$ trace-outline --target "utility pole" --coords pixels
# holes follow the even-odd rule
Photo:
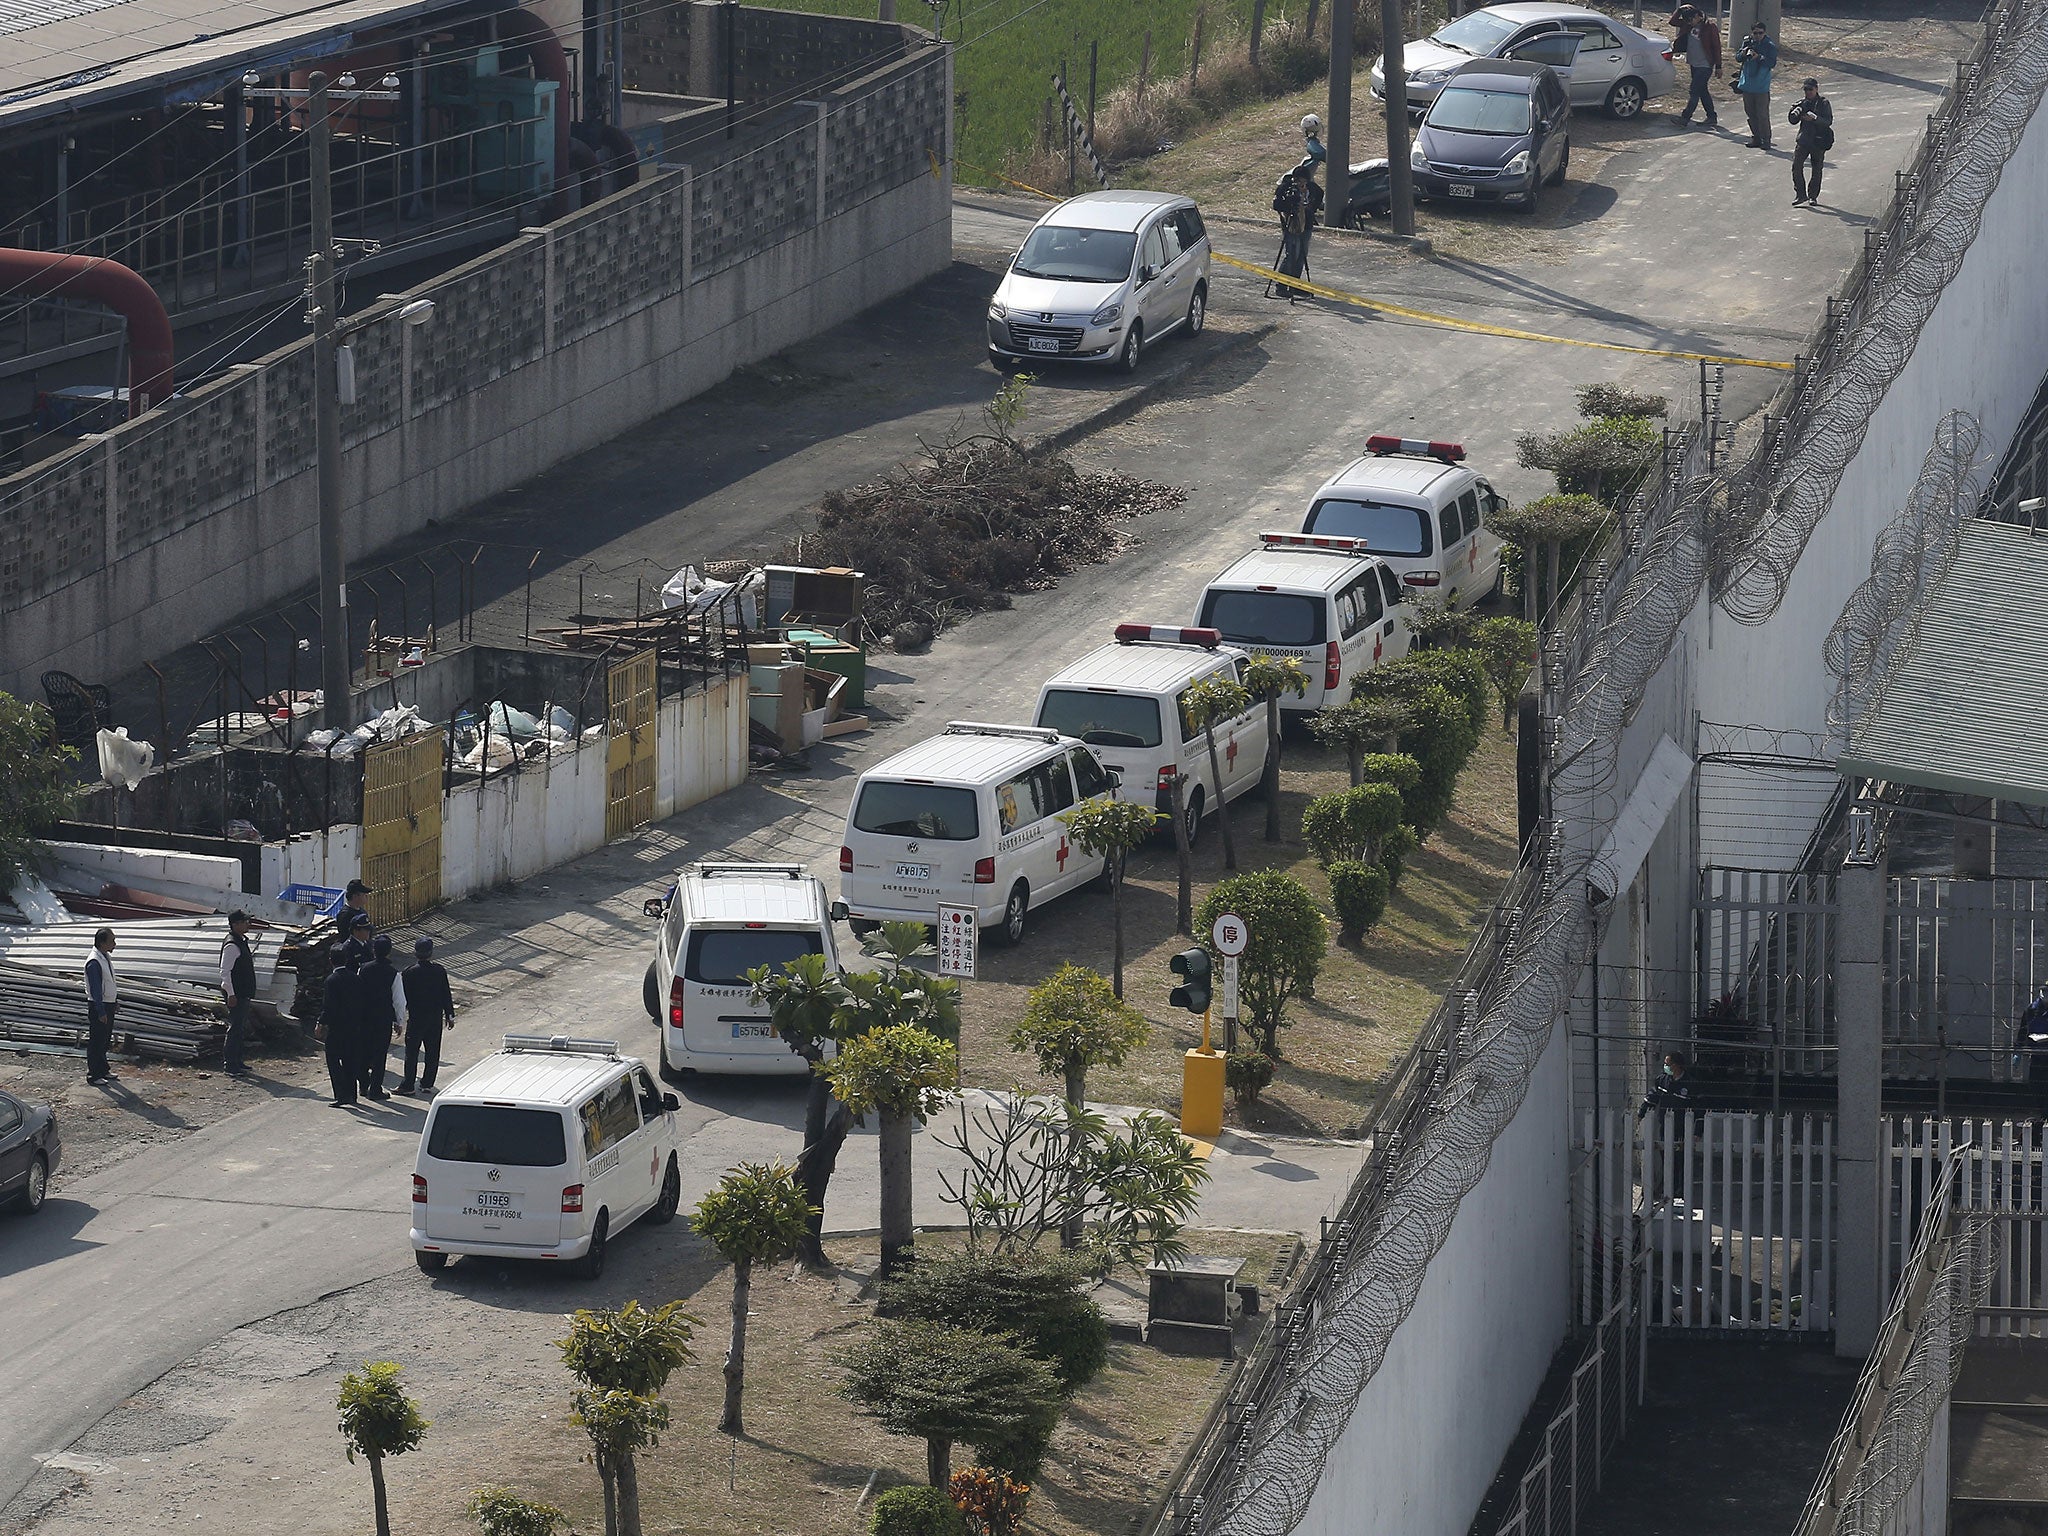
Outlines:
[[[308,78],[307,105],[314,251],[307,261],[312,300],[317,458],[319,611],[321,618],[321,672],[324,695],[324,724],[334,731],[349,729],[349,695],[352,672],[346,610],[346,576],[340,492],[341,451],[337,365],[338,325],[331,189],[331,128],[327,75],[314,71]]]
[[[1383,75],[1386,104],[1386,135],[1390,177],[1391,215],[1395,232],[1406,237],[1414,234],[1413,190],[1403,40],[1403,18],[1401,0],[1381,0],[1383,43]]]
[[[1328,106],[1326,117],[1327,196],[1325,207],[1326,224],[1340,218],[1348,202],[1354,37],[1353,16],[1354,0],[1333,0],[1331,11],[1331,38]]]

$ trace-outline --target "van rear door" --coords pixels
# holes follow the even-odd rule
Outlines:
[[[973,788],[918,779],[867,779],[860,786],[850,818],[848,848],[853,862],[841,889],[856,906],[917,912],[936,924],[940,902],[977,902],[974,868],[983,840],[978,795]]]
[[[1205,591],[1196,624],[1218,630],[1226,643],[1253,654],[1263,653],[1278,658],[1293,657],[1301,661],[1310,681],[1306,697],[1283,696],[1282,710],[1313,710],[1322,706],[1333,635],[1330,629],[1330,601],[1323,592],[1287,592],[1272,587],[1211,589]]]
[[[569,1182],[566,1116],[558,1109],[485,1102],[450,1101],[444,1098],[433,1105],[417,1169],[426,1182],[425,1214],[418,1224],[430,1240],[552,1247],[559,1240],[561,1191]]]
[[[680,959],[684,984],[683,1043],[687,1051],[715,1055],[757,1055],[779,1062],[791,1052],[776,1033],[767,1009],[752,1000],[746,972],[761,965],[778,974],[785,964],[806,954],[824,953],[819,931],[773,928],[757,923],[724,927],[692,926]]]

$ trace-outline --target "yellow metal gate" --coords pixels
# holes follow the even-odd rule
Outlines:
[[[606,680],[608,724],[606,840],[615,840],[652,820],[656,779],[656,651],[649,649],[609,667]]]
[[[446,745],[443,729],[437,728],[364,752],[363,864],[365,881],[373,888],[366,905],[379,930],[401,923],[440,902],[443,773]]]

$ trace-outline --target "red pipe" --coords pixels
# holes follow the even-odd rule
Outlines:
[[[569,213],[574,177],[571,159],[570,82],[567,56],[556,34],[540,18],[525,10],[511,9],[498,16],[498,42],[528,49],[536,75],[558,84],[554,103],[555,169],[554,194],[543,212],[550,221]]]
[[[0,291],[11,297],[48,297],[61,291],[69,299],[95,301],[123,315],[128,324],[129,419],[169,398],[174,388],[174,345],[170,322],[160,298],[138,272],[110,260],[81,255],[0,248]]]

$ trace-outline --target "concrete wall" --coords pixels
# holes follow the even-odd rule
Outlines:
[[[308,833],[262,845],[261,892],[269,897],[294,884],[340,889],[362,873],[362,828],[355,824],[340,824],[319,833]]]
[[[1402,1536],[1464,1536],[1566,1331],[1570,1310],[1567,1054],[1561,1029],[1548,1046],[1517,1117],[1495,1144],[1487,1171],[1461,1204],[1445,1245],[1429,1266],[1423,1288],[1332,1452],[1297,1536],[1348,1536],[1398,1532]]]
[[[600,444],[718,382],[732,370],[837,324],[950,262],[950,54],[922,42],[904,56],[773,113],[729,142],[720,134],[691,145],[689,161],[413,290],[438,305],[430,324],[412,328],[381,302],[351,339],[359,396],[343,410],[343,499],[352,561]],[[300,591],[317,565],[311,347],[301,342],[52,461],[0,482],[0,687],[30,693],[44,668],[110,679]],[[877,30],[889,51],[923,35],[880,23],[837,23]]]

